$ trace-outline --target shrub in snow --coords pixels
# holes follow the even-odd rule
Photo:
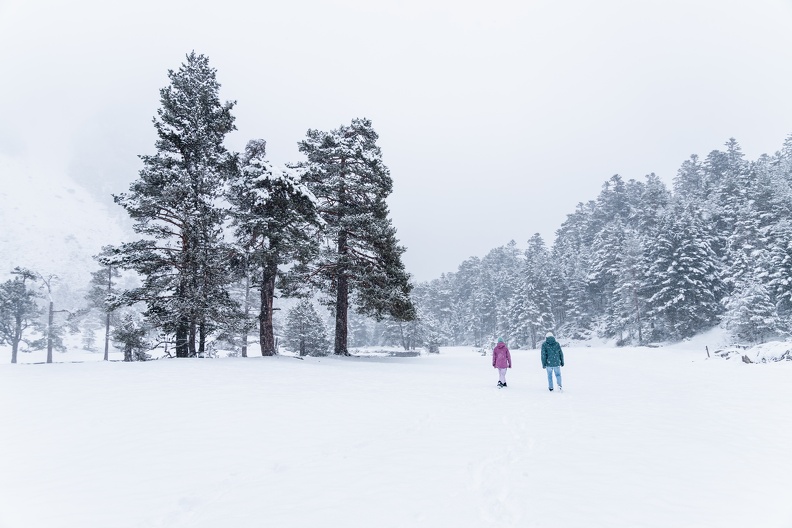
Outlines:
[[[151,348],[145,337],[146,333],[146,329],[131,316],[127,315],[120,325],[112,332],[112,336],[115,346],[123,350],[124,356],[124,361],[146,361],[152,357],[145,351]]]
[[[327,337],[327,332],[323,323],[310,300],[305,299],[288,311],[286,325],[285,336],[289,349],[302,355],[319,356],[326,355],[330,348],[330,343]]]

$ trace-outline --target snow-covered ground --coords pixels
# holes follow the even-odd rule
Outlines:
[[[434,527],[792,527],[792,362],[752,364],[707,357],[703,347],[690,343],[667,348],[570,348],[565,350],[564,393],[548,392],[537,351],[515,351],[506,389],[498,390],[490,359],[469,348],[447,348],[440,355],[409,358],[234,358],[211,360],[164,360],[142,363],[100,362],[0,365],[0,524],[3,528]]]

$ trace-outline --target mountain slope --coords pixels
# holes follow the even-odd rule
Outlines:
[[[5,279],[15,266],[27,267],[44,275],[56,274],[60,279],[61,288],[79,289],[84,287],[90,278],[89,272],[97,267],[92,258],[104,245],[116,244],[122,240],[123,230],[104,205],[100,204],[88,191],[73,181],[64,171],[52,170],[39,166],[25,165],[11,158],[0,155],[0,263],[0,278]]]

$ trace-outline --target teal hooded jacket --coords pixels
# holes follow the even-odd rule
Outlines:
[[[562,350],[560,345],[553,336],[548,336],[542,345],[541,350],[541,359],[543,368],[551,367],[564,366],[564,359]]]

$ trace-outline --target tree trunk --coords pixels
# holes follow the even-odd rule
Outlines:
[[[348,351],[348,301],[349,291],[348,278],[346,274],[346,268],[343,264],[339,264],[336,271],[337,275],[336,325],[335,334],[334,353],[337,355],[350,355]],[[344,260],[347,252],[347,236],[346,232],[340,231],[338,241],[338,252],[339,260]]]
[[[196,357],[196,324],[195,320],[191,318],[189,325],[188,343],[189,349],[189,354],[188,352],[189,357]]]
[[[15,326],[14,337],[12,343],[12,356],[11,363],[17,363],[17,358],[18,354],[19,344],[21,342],[22,328],[22,318],[18,313],[15,317]]]
[[[109,356],[109,349],[110,327],[111,316],[109,310],[106,315],[106,328],[105,337],[104,356],[103,360],[108,362]],[[112,266],[108,266],[108,286],[107,290],[108,296],[112,291]]]
[[[48,325],[47,330],[47,363],[53,363],[52,353],[53,345],[52,331],[54,319],[54,305],[53,301],[50,301],[49,304]]]
[[[250,309],[250,273],[247,271],[245,279],[245,292],[243,308],[244,312],[244,327],[242,332],[241,357],[247,357],[248,324]]]
[[[111,316],[109,312],[106,315],[106,328],[105,335],[104,352],[104,356],[103,360],[108,362],[109,358],[109,350],[110,330],[110,326]]]
[[[176,358],[185,358],[189,357],[189,322],[185,316],[182,316],[176,329],[175,338]]]
[[[336,309],[335,347],[335,355],[350,355],[347,348],[348,326],[348,280],[345,274],[341,273],[338,277]]]
[[[206,328],[205,321],[201,321],[201,322],[198,326],[198,355],[201,357],[205,357]]]
[[[275,279],[276,274],[270,265],[270,269],[264,270],[261,288],[261,305],[259,317],[259,331],[260,345],[262,356],[272,356],[276,355],[273,325],[273,307]]]

